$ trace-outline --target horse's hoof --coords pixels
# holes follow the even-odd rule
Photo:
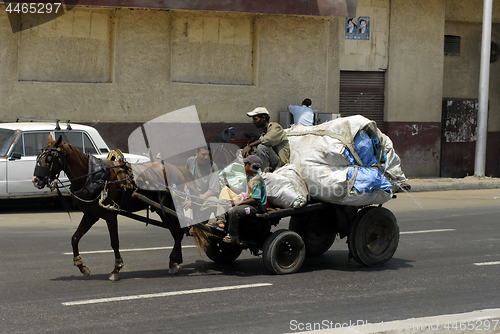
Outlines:
[[[111,273],[109,277],[109,280],[112,281],[118,281],[120,279],[119,274],[120,273]]]
[[[169,267],[168,273],[172,275],[174,275],[178,273],[180,266],[178,265],[176,265],[174,266],[170,268]]]
[[[85,265],[84,271],[83,269],[82,274],[86,277],[90,276],[91,272],[89,268],[86,266]]]

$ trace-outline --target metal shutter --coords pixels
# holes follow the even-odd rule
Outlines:
[[[385,72],[349,71],[340,71],[340,102],[339,109],[341,116],[350,116],[359,114],[375,121],[380,130],[384,132],[384,99],[385,77]]]

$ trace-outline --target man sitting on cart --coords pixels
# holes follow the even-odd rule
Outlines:
[[[220,191],[220,185],[217,171],[218,167],[215,163],[211,161],[211,151],[209,146],[196,149],[196,155],[188,158],[185,166],[191,173],[195,179],[194,183],[200,194],[200,198],[204,201],[200,210],[201,217],[206,217],[207,220],[212,213],[217,216],[217,206],[218,199],[217,197]],[[187,209],[191,207],[193,203],[187,199],[182,204],[183,208]]]
[[[238,243],[239,231],[239,221],[244,217],[248,215],[253,215],[266,212],[267,195],[264,181],[258,172],[262,165],[262,161],[257,155],[249,155],[243,160],[247,177],[246,182],[242,183],[240,188],[231,187],[226,179],[223,181],[225,185],[231,189],[234,193],[239,194],[246,189],[246,195],[243,201],[239,202],[237,206],[234,206],[225,214],[217,216],[216,225],[210,223],[209,225],[222,230],[227,222],[228,226],[228,233],[223,239],[224,242],[231,243]]]
[[[254,126],[263,130],[263,133],[259,139],[247,145],[242,151],[243,156],[245,157],[250,154],[253,149],[256,155],[262,160],[262,171],[267,172],[271,172],[280,167],[290,162],[290,148],[287,136],[280,124],[275,122],[270,122],[270,116],[268,110],[264,107],[259,107],[248,113],[247,116],[252,118]]]

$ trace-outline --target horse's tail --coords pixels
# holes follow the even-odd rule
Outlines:
[[[206,251],[206,249],[209,244],[209,238],[213,235],[208,232],[195,226],[194,225],[191,229],[191,233],[194,239],[196,249],[202,256]]]

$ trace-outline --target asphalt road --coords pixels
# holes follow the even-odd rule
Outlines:
[[[126,265],[118,282],[109,282],[108,276],[113,267],[114,254],[99,252],[111,250],[105,222],[98,222],[79,244],[83,259],[93,272],[89,278],[84,278],[72,264],[70,238],[79,221],[80,213],[72,212],[70,221],[68,214],[46,205],[32,206],[32,201],[19,205],[10,203],[0,206],[0,333],[272,333],[291,333],[302,330],[315,323],[377,322],[473,311],[500,307],[500,233],[498,216],[500,212],[500,189],[419,193],[402,195],[386,204],[397,216],[401,232],[399,248],[394,257],[383,267],[367,268],[348,260],[348,249],[344,239],[337,240],[328,252],[317,258],[308,258],[298,273],[281,276],[271,275],[265,269],[261,259],[246,252],[230,266],[217,265],[195,251],[192,238],[184,239],[184,263],[177,276],[167,274],[169,249],[158,249],[172,245],[168,231],[124,218],[119,219],[122,254]],[[278,228],[288,226],[284,219]]]

